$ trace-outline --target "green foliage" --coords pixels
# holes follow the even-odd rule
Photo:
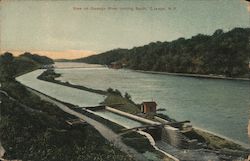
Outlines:
[[[156,71],[180,73],[201,74],[209,74],[224,75],[230,77],[237,77],[241,76],[250,77],[249,71],[250,51],[249,39],[250,37],[250,28],[242,29],[244,28],[236,28],[228,32],[224,32],[220,29],[215,31],[211,36],[199,34],[189,39],[180,38],[171,42],[157,42],[139,47],[135,47],[129,50],[122,49],[109,51],[101,54],[77,60],[78,61],[82,61],[88,63],[110,64],[112,62],[119,62],[126,65],[126,67],[130,69]]]
[[[131,100],[131,97],[126,91],[124,97],[129,100]]]
[[[122,96],[121,92],[117,89],[115,89],[114,94],[119,95],[117,96]]]
[[[13,56],[11,53],[7,52],[0,55],[0,81],[6,81],[13,80],[15,76],[28,72],[38,68],[43,65],[49,64],[53,64],[54,63],[53,60],[45,56],[33,55],[29,53],[25,53],[17,57],[13,57]]]
[[[112,88],[108,88],[107,91],[109,93],[114,93],[114,90]]]
[[[26,52],[23,54],[19,56],[22,57],[28,58],[40,64],[46,65],[50,64],[54,64],[54,61],[51,59],[45,56],[41,56],[36,54],[32,54],[28,52]]]
[[[14,58],[12,54],[8,52],[7,52],[2,55],[0,55],[0,80],[8,80],[13,79],[13,77],[15,73],[15,71],[16,69],[11,66],[13,66],[13,62]]]
[[[38,79],[44,80],[52,82],[56,80],[54,79],[61,76],[61,74],[55,73],[54,69],[49,69],[47,70],[40,75],[39,74]]]
[[[109,88],[108,87],[107,91],[109,94],[118,95],[118,96],[122,96],[121,92],[117,89],[113,90],[115,89]]]
[[[103,104],[108,105],[119,110],[130,113],[135,114],[139,113],[140,111],[139,107],[131,100],[129,100],[126,98],[122,97],[118,95],[115,95],[111,94],[107,96],[104,101]]]

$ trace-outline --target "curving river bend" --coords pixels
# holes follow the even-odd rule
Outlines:
[[[81,85],[92,88],[105,90],[110,87],[118,89],[123,93],[128,92],[136,103],[153,100],[157,102],[159,108],[165,108],[167,110],[162,112],[175,119],[180,121],[185,120],[190,120],[193,125],[224,136],[239,142],[248,146],[250,145],[247,128],[250,117],[250,82],[244,81],[206,79],[202,79],[187,77],[143,73],[127,70],[117,70],[100,67],[92,67],[90,68],[82,68],[56,69],[56,72],[63,74],[59,79],[59,80],[71,82],[71,83]],[[60,62],[60,67],[64,66],[64,64]]]

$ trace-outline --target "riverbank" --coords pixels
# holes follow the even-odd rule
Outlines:
[[[203,136],[209,143],[210,141],[210,146],[213,148],[219,148],[221,149],[226,148],[238,150],[248,150],[250,154],[250,145],[239,142],[222,135],[209,131],[208,130],[197,127],[193,127],[194,131],[195,131],[199,134]]]
[[[232,149],[234,151],[240,151],[244,152],[241,154],[245,155],[249,151],[240,145],[237,144],[231,141],[215,135],[206,133],[207,132],[201,132],[198,134],[198,132],[195,133],[201,136],[205,141],[204,143],[208,144],[208,148],[210,149],[224,151],[226,153],[228,153],[229,152],[225,149]],[[60,82],[61,85],[62,83],[65,84],[67,86],[71,83]],[[56,83],[59,80],[57,80],[52,82]],[[126,111],[124,112],[128,112],[130,111]],[[115,102],[118,103],[120,102]]]
[[[216,75],[212,74],[208,75],[202,74],[197,74],[181,73],[172,73],[168,72],[152,71],[139,70],[135,70],[127,68],[120,68],[122,69],[134,71],[142,73],[159,74],[165,75],[180,76],[190,77],[199,78],[210,79],[214,79],[231,80],[248,81],[250,81],[250,76],[249,78],[245,77],[228,77],[221,75]],[[66,63],[71,64],[66,67],[62,67],[59,65],[58,69],[82,68],[86,68],[86,64],[84,63],[77,63],[80,64],[84,64],[83,66],[75,67],[71,65],[77,62],[68,61],[70,62],[64,62]],[[104,65],[100,65],[97,67],[105,67]],[[96,64],[89,64],[92,65],[98,65]],[[63,62],[59,62],[62,63],[64,63]]]
[[[240,78],[228,77],[217,75],[208,75],[194,74],[180,73],[176,73],[162,72],[152,71],[136,70],[131,70],[134,71],[142,73],[157,74],[167,75],[178,76],[191,77],[198,78],[211,79],[215,79],[230,80],[246,81],[250,81],[250,78]],[[128,69],[126,70],[130,70],[132,69]]]

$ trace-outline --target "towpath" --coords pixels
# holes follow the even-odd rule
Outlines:
[[[65,105],[57,101],[52,99],[47,96],[36,91],[32,89],[28,88],[28,90],[37,95],[43,100],[47,101],[54,104],[67,113],[75,116],[79,118],[84,120],[94,127],[101,135],[109,141],[113,143],[116,147],[118,147],[124,152],[129,154],[137,160],[139,160],[143,161],[147,160],[144,156],[133,149],[124,144],[121,140],[120,136],[112,131],[111,129],[95,120],[77,112],[71,109]]]

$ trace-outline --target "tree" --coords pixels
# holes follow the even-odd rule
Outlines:
[[[250,59],[250,47],[249,43],[250,35],[250,28],[236,28],[226,32],[220,29],[216,30],[211,36],[208,35],[198,34],[188,39],[180,38],[171,42],[162,42],[150,43],[146,45],[129,49],[119,49],[113,50],[97,55],[81,59],[81,61],[89,63],[99,63],[104,64],[112,61],[121,62],[126,59],[126,68],[138,70],[142,70],[170,72],[184,73],[203,74],[213,74],[237,77],[242,76],[250,75],[248,66]]]
[[[5,52],[4,54],[0,56],[0,74],[1,80],[8,80],[13,79],[15,72],[15,67],[13,66],[13,62],[14,58],[12,54],[8,52]]]
[[[4,54],[0,56],[0,64],[7,64],[12,62],[14,58],[12,53],[6,52]]]
[[[107,91],[109,93],[114,93],[114,90],[112,88],[108,88]]]
[[[126,91],[124,97],[129,100],[131,100],[131,97]]]
[[[114,94],[121,96],[122,96],[121,92],[117,89],[115,89]]]

